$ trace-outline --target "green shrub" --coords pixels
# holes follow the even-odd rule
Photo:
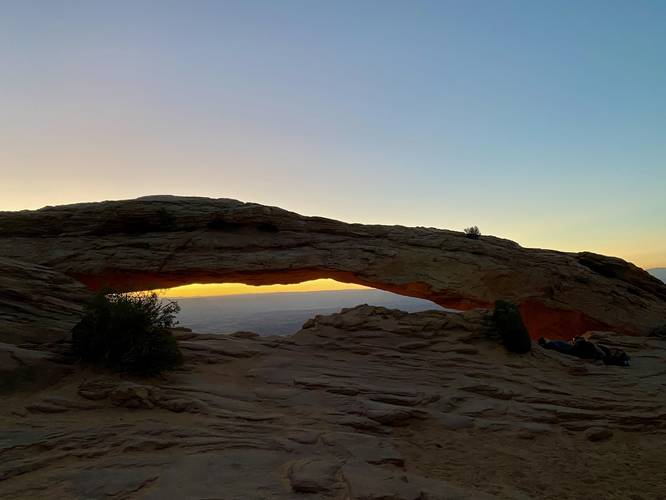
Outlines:
[[[509,302],[498,300],[495,304],[495,309],[493,315],[493,319],[497,330],[501,337],[503,344],[509,351],[519,353],[525,353],[531,351],[531,339],[522,319],[520,312],[517,306]]]
[[[101,364],[114,369],[141,375],[155,375],[164,370],[174,368],[182,364],[182,355],[176,341],[169,330],[175,323],[175,316],[180,309],[176,302],[162,302],[155,293],[135,294],[113,294],[107,295],[100,293],[93,298],[87,307],[83,318],[72,330],[73,351],[83,361]]]
[[[481,233],[478,227],[476,226],[472,226],[467,228],[466,229],[465,227],[464,232],[467,238],[474,239],[479,239],[481,235]]]

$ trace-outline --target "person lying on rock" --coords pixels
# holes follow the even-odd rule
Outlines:
[[[575,356],[584,359],[601,360],[607,365],[630,366],[630,358],[625,352],[619,349],[612,349],[602,345],[594,343],[582,337],[576,337],[569,342],[560,340],[549,340],[542,337],[538,340],[539,345],[546,349],[554,350],[569,355]]]

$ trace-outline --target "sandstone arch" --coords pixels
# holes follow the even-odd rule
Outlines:
[[[666,285],[642,270],[622,260],[589,253],[570,253],[524,248],[511,241],[489,236],[474,241],[458,232],[428,228],[350,224],[319,217],[307,217],[273,207],[224,199],[159,196],[131,200],[69,205],[30,211],[0,213],[0,257],[43,266],[71,277],[94,289],[105,285],[116,292],[176,286],[196,282],[241,282],[251,284],[293,283],[318,278],[331,278],[430,300],[448,308],[490,307],[498,297],[519,303],[532,336],[568,337],[594,329],[611,329],[630,334],[644,334],[650,328],[666,320]]]

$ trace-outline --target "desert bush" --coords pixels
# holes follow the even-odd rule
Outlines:
[[[73,351],[82,361],[105,365],[110,368],[140,375],[155,375],[164,370],[174,368],[182,364],[182,355],[176,341],[169,330],[175,323],[175,316],[180,309],[177,303],[170,301],[164,302],[154,293],[132,294],[107,294],[100,293],[91,300],[87,307],[83,319],[73,328],[72,335]]]
[[[465,227],[464,232],[467,238],[474,239],[479,239],[481,235],[481,233],[478,227],[476,226],[472,226],[467,228],[466,229]]]
[[[522,319],[521,313],[516,305],[509,302],[498,300],[495,304],[495,309],[493,315],[493,321],[505,347],[511,352],[524,353],[531,351],[531,339]]]

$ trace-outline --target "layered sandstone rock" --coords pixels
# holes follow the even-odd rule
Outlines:
[[[486,336],[487,315],[478,310],[460,314],[432,311],[411,314],[366,305],[310,320],[300,332],[289,337],[260,337],[247,334],[203,335],[180,331],[176,333],[186,360],[182,369],[154,379],[131,379],[97,369],[78,369],[47,389],[4,394],[0,411],[0,498],[95,498],[354,499],[500,499],[663,498],[666,407],[663,372],[666,361],[666,342],[656,338],[597,333],[593,339],[627,351],[633,362],[631,369],[589,362],[535,346],[530,356],[512,354]],[[25,365],[44,367],[45,361],[16,350]]]
[[[159,288],[198,282],[242,282],[252,284],[292,283],[315,278],[332,278],[431,300],[443,306],[464,309],[490,306],[497,298],[519,303],[531,336],[569,337],[594,329],[611,329],[630,334],[644,334],[648,329],[666,321],[666,285],[635,266],[621,260],[588,253],[579,254],[524,248],[513,242],[490,236],[470,240],[462,233],[431,228],[350,224],[317,217],[305,217],[282,209],[224,199],[190,198],[161,196],[124,201],[77,204],[30,211],[0,213],[0,256],[42,266],[76,279],[93,288],[105,287],[118,291]]]
[[[91,293],[83,284],[51,268],[17,260],[0,257],[0,342],[16,344],[40,344],[59,341],[67,338],[71,329],[78,320],[82,310],[82,305]]]

